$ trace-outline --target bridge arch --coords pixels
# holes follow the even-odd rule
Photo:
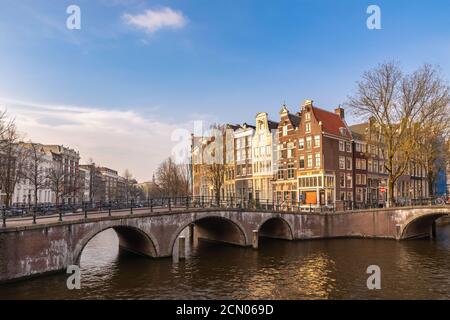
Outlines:
[[[209,213],[205,215],[196,216],[180,226],[174,233],[171,238],[169,246],[170,254],[173,254],[176,242],[182,231],[189,227],[193,223],[195,226],[197,235],[204,239],[220,242],[243,246],[249,246],[249,237],[246,232],[246,230],[240,222],[235,219],[216,213]]]
[[[80,263],[82,253],[87,244],[97,235],[102,232],[109,229],[113,229],[116,233],[119,239],[119,247],[131,252],[148,257],[158,257],[159,250],[157,241],[152,235],[137,227],[119,223],[113,223],[105,226],[97,227],[83,235],[76,245],[74,251],[73,258],[75,264],[79,265]]]
[[[293,228],[289,222],[285,219],[279,216],[273,216],[275,217],[270,217],[266,219],[261,222],[258,229],[258,233],[259,237],[263,237],[279,239],[292,240],[294,239]]]
[[[447,215],[450,213],[443,212],[428,211],[418,214],[408,219],[404,222],[401,230],[401,234],[400,239],[409,239],[413,238],[426,237],[430,236],[433,223],[439,218]]]

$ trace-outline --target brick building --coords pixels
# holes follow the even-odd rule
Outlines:
[[[222,199],[233,198],[247,200],[259,199],[273,201],[284,207],[315,207],[324,206],[340,208],[353,208],[369,206],[377,207],[385,205],[387,194],[387,175],[384,156],[384,140],[372,119],[365,123],[347,126],[344,109],[338,106],[333,112],[315,106],[312,100],[305,100],[298,112],[291,113],[284,104],[279,113],[280,119],[279,123],[269,120],[266,112],[256,114],[256,126],[245,124],[238,126],[228,125],[224,138],[223,150],[225,154],[224,185],[221,195]],[[425,172],[419,165],[411,163],[403,176],[396,182],[395,199],[425,198],[429,196]],[[217,147],[212,138],[201,137],[201,141],[193,150],[193,194],[213,196],[213,188],[205,177],[205,163],[201,157]]]

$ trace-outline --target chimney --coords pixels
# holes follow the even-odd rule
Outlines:
[[[344,109],[339,106],[339,107],[335,109],[335,113],[340,116],[341,119],[344,119],[345,117]]]

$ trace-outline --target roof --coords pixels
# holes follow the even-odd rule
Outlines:
[[[239,124],[234,125],[232,124],[226,124],[227,129],[237,130],[237,129],[241,127]]]
[[[338,136],[342,136],[341,131],[340,133],[340,128],[345,128],[346,138],[352,138],[351,133],[348,128],[345,122],[338,114],[313,106],[311,106],[313,112],[317,120],[322,122],[322,128],[324,132],[334,135]]]
[[[256,129],[256,126],[251,125],[245,122],[241,127],[241,128],[245,128],[243,129],[248,128]]]
[[[298,127],[300,123],[300,117],[297,115],[293,115],[295,114],[288,113],[288,117],[291,123],[294,127]]]
[[[268,126],[270,130],[276,130],[278,127],[279,123],[271,120],[268,120]]]
[[[355,138],[362,141],[367,133],[368,123],[366,122],[367,123],[363,123],[350,126],[349,127],[354,137]]]

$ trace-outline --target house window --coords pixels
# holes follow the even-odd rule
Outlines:
[[[308,113],[305,113],[305,121],[310,121],[311,120],[311,116],[310,112],[306,112]]]
[[[282,135],[285,136],[287,135],[288,128],[287,125],[284,125],[282,128]]]
[[[345,149],[344,145],[344,142],[343,141],[339,141],[339,151],[343,152],[345,151],[344,147]]]
[[[365,159],[361,159],[360,163],[361,165],[361,170],[366,170],[366,160]]]
[[[284,171],[281,169],[279,169],[277,174],[277,178],[281,180],[284,179]]]
[[[345,157],[340,156],[339,159],[339,169],[344,170],[345,170]]]
[[[304,169],[305,167],[305,158],[304,156],[300,156],[299,161],[299,165],[300,169]]]
[[[311,124],[310,123],[306,123],[305,126],[305,132],[309,133],[310,131],[311,133]]]
[[[314,135],[314,147],[320,147],[320,135],[316,135],[315,137]]]
[[[367,182],[366,181],[367,179],[365,174],[362,174],[361,177],[361,183],[362,185],[366,185]]]
[[[304,138],[300,138],[299,141],[299,149],[302,150],[304,149]]]
[[[362,202],[363,200],[363,189],[361,188],[356,188],[356,201],[358,202]]]
[[[295,174],[295,171],[294,164],[288,164],[288,179],[293,179]]]
[[[352,176],[351,174],[347,174],[346,177],[347,178],[346,181],[347,188],[352,188]]]
[[[345,173],[342,173],[341,171],[340,176],[340,186],[341,188],[345,188],[345,181],[346,183],[345,177]]]
[[[307,150],[310,150],[312,146],[312,140],[311,136],[310,136],[306,138],[306,146]]]
[[[348,157],[346,159],[346,166],[347,170],[352,170],[352,158]]]
[[[294,155],[294,144],[293,142],[289,142],[287,145],[288,150],[287,152],[287,156],[288,158],[292,158]]]
[[[312,168],[313,164],[312,165],[313,160],[312,158],[312,154],[308,154],[307,157],[307,166],[308,168]]]
[[[345,201],[346,199],[345,195],[347,194],[343,191],[341,191],[340,194],[340,199],[341,201]]]
[[[347,142],[346,145],[346,152],[352,153],[351,152],[351,144]]]
[[[379,161],[375,160],[373,162],[373,172],[378,172],[378,162]]]
[[[373,170],[372,160],[370,158],[367,162],[367,170],[368,172],[372,172]]]
[[[355,161],[356,170],[357,168],[358,170],[361,169],[361,161],[360,163],[361,160],[357,158]]]
[[[316,168],[320,168],[321,164],[321,154],[319,153],[315,153],[315,164]]]
[[[358,185],[362,184],[361,183],[361,174],[356,174],[356,182],[354,182]]]

